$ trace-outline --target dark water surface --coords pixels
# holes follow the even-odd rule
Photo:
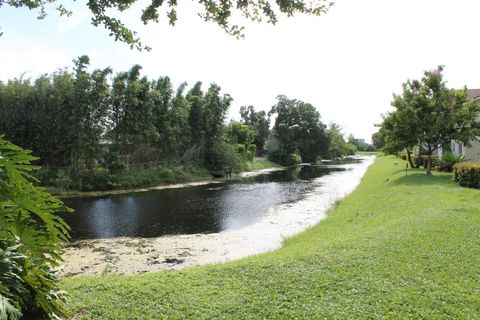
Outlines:
[[[315,179],[334,171],[345,170],[341,165],[333,168],[325,166],[305,166],[267,173],[256,176],[230,180],[221,183],[173,189],[153,190],[144,192],[89,198],[76,198],[64,199],[65,203],[76,211],[62,216],[72,228],[71,233],[73,239],[92,239],[122,237],[155,237],[163,235],[205,233],[219,232],[225,230],[241,228],[255,222],[266,214],[268,209],[280,204],[296,202],[320,183]]]

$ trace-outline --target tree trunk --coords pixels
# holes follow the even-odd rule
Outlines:
[[[414,165],[412,160],[411,153],[407,147],[406,151],[407,149],[407,159],[411,168],[418,168],[418,166]]]
[[[429,150],[431,149],[429,149],[427,161],[426,175],[432,175],[431,171],[432,155],[432,151]]]

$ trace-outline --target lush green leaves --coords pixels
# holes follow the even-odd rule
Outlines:
[[[437,69],[425,72],[421,80],[409,80],[403,84],[403,91],[401,95],[395,96],[391,105],[396,109],[385,116],[381,129],[385,139],[385,150],[390,152],[412,147],[417,145],[424,149],[426,154],[431,158],[432,153],[443,145],[450,144],[451,139],[467,144],[479,134],[480,124],[479,118],[480,114],[480,106],[473,100],[468,98],[466,90],[456,90],[448,89],[442,75],[443,67],[438,67]],[[429,160],[426,170],[430,175],[431,161]]]
[[[234,16],[242,15],[245,19],[257,22],[266,21],[273,24],[277,23],[277,16],[280,12],[288,16],[292,16],[296,13],[319,15],[326,13],[333,3],[326,0],[278,0],[274,2],[266,0],[249,1],[243,0],[229,1],[197,0],[202,8],[198,15],[205,21],[215,23],[229,34],[238,37],[243,37],[244,26],[232,22]],[[150,50],[148,46],[143,45],[140,38],[119,19],[111,15],[112,9],[122,12],[127,10],[138,1],[136,0],[113,0],[109,1],[99,0],[88,0],[87,5],[92,15],[92,25],[97,26],[104,26],[116,40],[129,44],[131,48]],[[162,10],[171,26],[177,21],[177,0],[166,1],[160,0],[152,0],[149,4],[145,6],[139,19],[145,24],[152,22],[158,22],[160,18],[160,13]],[[59,1],[53,0],[1,0],[0,5],[5,4],[16,8],[23,7],[40,10],[39,18],[43,18],[47,15],[45,8],[49,5]],[[56,7],[61,15],[68,15],[71,13],[61,4]]]
[[[461,186],[473,188],[480,188],[480,164],[478,163],[466,162],[456,163],[453,167],[454,179],[455,183],[456,182]]]
[[[276,120],[273,130],[273,134],[279,143],[277,150],[270,150],[273,156],[281,155],[280,158],[284,158],[280,163],[286,164],[287,157],[298,152],[303,162],[316,162],[319,155],[326,155],[328,146],[328,138],[325,131],[325,126],[320,120],[320,115],[313,105],[302,101],[288,98],[284,96],[277,96],[277,104],[273,106],[269,114],[276,114]]]
[[[225,132],[227,139],[230,144],[240,144],[248,146],[253,142],[256,134],[256,130],[252,127],[235,121],[231,121],[225,128]]]
[[[244,124],[254,127],[256,131],[254,143],[256,144],[257,148],[263,148],[266,141],[270,133],[270,119],[267,115],[265,111],[260,111],[256,112],[254,106],[242,106],[240,109],[240,115]]]
[[[60,255],[63,249],[63,244],[68,238],[68,227],[56,213],[71,211],[63,203],[30,182],[32,178],[29,172],[35,168],[30,166],[30,162],[36,159],[30,153],[6,141],[0,135],[0,289],[0,315],[5,314],[14,319],[23,314],[42,312],[52,318],[61,317],[66,314],[62,304],[63,294],[57,287],[58,273],[61,261]]]
[[[329,157],[333,159],[342,157],[348,155],[354,154],[357,150],[355,146],[347,143],[344,138],[341,130],[340,126],[334,123],[330,123],[327,133],[329,141],[328,153]]]

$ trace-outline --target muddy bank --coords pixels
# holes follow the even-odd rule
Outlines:
[[[359,164],[354,164],[343,166],[351,170],[335,172],[318,178],[319,184],[300,201],[270,208],[264,218],[257,222],[241,229],[224,231],[219,233],[169,236],[154,238],[118,238],[103,240],[84,240],[75,242],[69,245],[64,255],[65,263],[64,274],[68,276],[84,274],[90,275],[113,274],[136,274],[167,269],[175,269],[207,264],[223,262],[269,251],[279,248],[282,244],[284,239],[300,232],[324,219],[329,208],[337,201],[352,191],[357,186],[366,170],[373,161],[373,157],[365,157],[365,161]]]

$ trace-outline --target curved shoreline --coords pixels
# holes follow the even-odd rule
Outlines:
[[[85,275],[120,274],[135,274],[170,269],[178,269],[192,266],[224,262],[274,250],[280,247],[285,239],[301,232],[326,218],[326,214],[336,201],[344,197],[356,188],[374,157],[366,157],[363,163],[347,165],[351,170],[335,172],[318,179],[319,184],[313,191],[306,194],[304,199],[292,204],[286,204],[271,208],[264,218],[257,222],[241,229],[224,231],[219,233],[165,236],[156,238],[120,238],[76,241],[68,246],[63,257],[65,262],[64,276]]]
[[[222,183],[232,179],[259,175],[266,172],[277,171],[287,169],[284,167],[273,167],[275,168],[270,168],[244,172],[233,176],[232,178],[228,179],[218,178],[220,179],[211,178],[188,182],[181,183],[167,184],[162,184],[148,187],[144,187],[129,189],[108,190],[102,191],[72,191],[53,193],[57,196],[61,198],[71,198],[94,197],[132,193],[143,192],[154,190],[172,189],[188,187]]]

